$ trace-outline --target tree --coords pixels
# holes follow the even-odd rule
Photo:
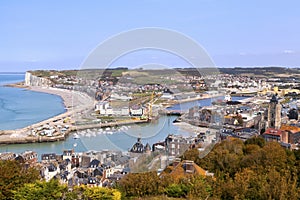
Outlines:
[[[188,192],[189,192],[188,187],[186,185],[182,184],[173,184],[169,185],[165,190],[165,194],[166,192],[167,196],[171,197],[175,197],[177,198],[182,197],[186,197]]]
[[[160,182],[161,182],[160,178],[157,176],[156,172],[148,172],[144,173],[135,173],[129,174],[122,178],[117,187],[119,189],[123,192],[125,196],[135,196],[139,197],[149,195],[157,195],[162,193],[163,191],[160,186]]]
[[[62,199],[64,195],[67,191],[67,186],[65,185],[60,184],[58,180],[54,179],[52,179],[48,182],[44,181],[37,181],[34,183],[28,183],[14,192],[14,199],[19,200],[53,200]]]
[[[199,152],[197,148],[194,148],[190,149],[184,152],[183,157],[182,155],[183,159],[184,160],[190,160],[196,162],[199,158]]]
[[[265,140],[261,137],[253,137],[249,139],[248,138],[245,142],[245,145],[251,144],[255,144],[261,147],[262,147],[266,144]]]
[[[39,178],[39,171],[36,169],[32,168],[28,168],[23,164],[16,161],[0,161],[0,199],[11,199],[13,195],[13,190],[17,190],[25,184],[28,183],[32,183]]]
[[[82,196],[84,200],[120,200],[121,198],[121,194],[118,190],[114,189],[105,188],[97,187],[91,187],[82,186],[84,192],[83,192]]]

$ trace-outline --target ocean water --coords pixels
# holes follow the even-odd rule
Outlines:
[[[65,110],[61,97],[54,95],[38,92],[31,91],[23,88],[19,88],[5,87],[5,84],[13,83],[23,81],[25,74],[10,74],[0,73],[0,130],[5,130],[22,128],[32,124],[62,113],[66,111]]]

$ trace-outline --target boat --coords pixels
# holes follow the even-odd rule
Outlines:
[[[73,135],[73,139],[79,139],[80,138],[78,134],[76,133]]]

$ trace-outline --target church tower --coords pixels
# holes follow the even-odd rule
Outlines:
[[[268,121],[266,129],[267,128],[274,128],[279,129],[281,125],[281,105],[278,101],[277,97],[274,95],[273,95],[270,101],[270,103],[268,109]]]

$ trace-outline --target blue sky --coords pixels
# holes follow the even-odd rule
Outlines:
[[[107,38],[126,30],[145,27],[160,27],[178,31],[192,38],[205,48],[217,66],[268,66],[272,65],[292,67],[300,66],[300,1],[294,0],[279,1],[275,0],[253,0],[249,1],[227,0],[164,1],[159,0],[97,1],[61,1],[1,0],[0,5],[0,71],[25,71],[31,69],[78,69],[83,61],[93,49]],[[138,54],[127,55],[128,57],[119,60],[115,65],[126,65],[134,67],[144,62],[149,62],[155,57],[155,62],[160,62],[174,66],[184,65],[183,63],[174,59],[172,55],[161,54],[157,52],[149,51]],[[130,62],[136,58],[138,61]]]

